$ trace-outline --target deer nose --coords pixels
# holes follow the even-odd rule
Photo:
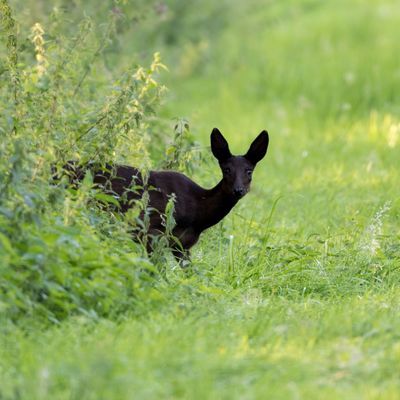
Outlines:
[[[235,188],[234,191],[233,190],[235,196],[239,197],[243,196],[246,192],[245,188],[241,187],[237,187],[239,188]]]

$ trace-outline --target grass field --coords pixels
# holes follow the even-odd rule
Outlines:
[[[35,160],[53,160],[60,148],[82,157],[92,151],[132,162],[161,166],[165,156],[158,143],[172,141],[174,117],[186,117],[191,127],[190,145],[194,152],[187,173],[204,187],[211,187],[220,179],[217,163],[209,154],[209,134],[216,125],[229,141],[233,154],[244,153],[252,139],[264,128],[270,132],[270,145],[266,158],[256,167],[252,190],[222,223],[205,232],[193,250],[193,273],[185,274],[168,255],[153,264],[127,236],[125,223],[92,209],[87,215],[85,194],[62,194],[57,206],[49,205],[39,223],[11,206],[26,198],[21,190],[2,189],[0,216],[0,280],[0,399],[148,399],[400,399],[400,46],[399,37],[400,9],[394,0],[271,1],[174,2],[105,3],[96,9],[95,2],[76,2],[64,12],[69,23],[56,28],[62,37],[74,34],[74,22],[89,14],[96,32],[104,32],[109,9],[126,14],[109,45],[100,46],[88,36],[88,51],[79,50],[64,81],[73,88],[59,93],[60,116],[50,121],[49,107],[42,104],[39,115],[21,108],[31,119],[30,131],[21,123],[22,136],[39,129],[38,137],[22,139],[37,149],[48,149],[48,140],[57,143],[47,157],[35,152]],[[66,146],[62,130],[82,129],[73,117],[78,113],[70,103],[71,92],[90,123],[90,107],[98,107],[110,86],[106,79],[118,77],[132,63],[148,64],[157,50],[170,71],[161,70],[156,80],[168,86],[154,117],[143,108],[148,156],[143,162],[143,147],[130,154],[124,138],[108,140],[107,127],[99,127],[99,139],[91,129],[87,143],[81,147]],[[38,17],[45,30],[55,23],[49,16],[52,8],[48,2],[10,1],[23,38]],[[87,63],[95,65],[82,88],[67,82],[80,82],[80,58],[85,72]],[[162,262],[167,276],[142,277],[143,268],[159,268]],[[1,158],[0,178],[5,180],[14,159]],[[3,93],[0,101],[6,111],[10,106],[10,94]],[[4,136],[11,123],[3,117],[0,133]],[[135,25],[128,25],[142,14],[151,15]],[[112,132],[130,122],[124,119],[111,128]],[[40,132],[55,131],[57,135],[42,137]],[[56,39],[49,34],[46,39],[51,45]],[[152,105],[152,97],[139,99]],[[5,208],[16,211],[10,218]],[[102,139],[106,147],[95,146]]]

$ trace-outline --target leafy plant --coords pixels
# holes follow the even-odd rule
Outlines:
[[[129,224],[117,215],[101,213],[93,200],[103,195],[93,190],[90,178],[85,179],[78,189],[52,184],[52,165],[61,166],[68,160],[104,162],[124,161],[146,169],[150,164],[148,153],[151,126],[156,119],[155,111],[165,87],[156,81],[158,72],[165,67],[156,52],[149,67],[131,66],[119,78],[110,79],[99,91],[94,77],[102,68],[101,57],[114,33],[117,17],[113,13],[102,36],[98,37],[92,20],[88,17],[80,23],[75,34],[67,38],[59,34],[61,21],[48,29],[37,22],[32,28],[29,38],[31,46],[18,46],[17,25],[7,0],[1,0],[2,34],[7,39],[6,70],[1,77],[4,82],[0,90],[0,103],[5,106],[0,121],[1,142],[0,147],[0,252],[1,266],[0,299],[2,312],[15,321],[23,314],[55,321],[77,313],[94,316],[115,315],[133,305],[141,286],[150,280],[145,271],[155,271],[154,266],[147,260],[143,247],[131,241]],[[11,92],[13,101],[8,101]]]

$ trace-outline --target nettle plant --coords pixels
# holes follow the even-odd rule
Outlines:
[[[92,316],[109,314],[131,304],[143,279],[143,271],[155,268],[143,256],[142,248],[130,240],[127,224],[116,216],[101,213],[90,199],[96,195],[88,177],[79,189],[51,185],[51,167],[64,165],[67,160],[102,162],[122,161],[146,169],[150,165],[149,152],[150,132],[158,122],[155,110],[165,89],[157,80],[158,73],[165,68],[159,54],[155,53],[149,67],[134,66],[118,75],[118,79],[108,81],[103,77],[111,75],[102,62],[104,49],[114,40],[117,15],[111,13],[107,28],[99,35],[90,19],[86,18],[78,26],[73,36],[67,38],[61,34],[63,21],[62,14],[54,13],[49,33],[41,23],[34,24],[28,37],[20,38],[18,26],[7,0],[0,0],[2,42],[5,46],[0,66],[0,189],[0,257],[2,264],[0,287],[0,312],[15,318],[23,313],[35,315],[39,313],[54,321],[73,313],[85,313]]]

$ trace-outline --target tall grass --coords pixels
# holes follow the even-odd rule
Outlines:
[[[165,2],[24,2],[13,0],[15,15],[4,12],[1,70],[0,177],[0,279],[0,397],[7,398],[219,398],[370,398],[397,398],[400,388],[397,369],[399,359],[398,332],[400,246],[399,117],[398,25],[400,16],[396,1],[331,1]],[[149,261],[141,246],[131,241],[128,228],[133,219],[98,210],[92,200],[96,196],[88,175],[79,191],[52,185],[49,165],[69,159],[124,162],[144,168],[167,167],[185,171],[204,187],[211,187],[220,179],[218,165],[207,150],[210,130],[216,125],[226,135],[235,154],[243,153],[260,130],[267,128],[272,138],[267,156],[256,169],[252,190],[219,225],[205,232],[193,251],[193,274],[184,273],[164,251]]]
[[[148,153],[151,129],[158,124],[154,111],[165,88],[155,80],[158,73],[164,66],[156,52],[150,66],[145,68],[134,64],[118,77],[111,77],[97,90],[98,81],[93,76],[103,69],[101,56],[115,31],[116,16],[112,15],[103,35],[97,35],[92,19],[86,18],[80,22],[75,33],[68,37],[62,37],[60,27],[68,22],[57,14],[48,32],[39,22],[34,24],[28,37],[22,47],[17,39],[17,23],[6,0],[2,4],[2,36],[7,39],[5,59],[6,69],[3,73],[0,100],[4,110],[1,116],[0,177],[1,192],[0,225],[2,278],[0,291],[2,310],[7,316],[15,320],[24,315],[44,318],[56,322],[69,315],[79,313],[96,316],[115,314],[134,303],[137,287],[147,279],[141,277],[148,268],[153,268],[141,247],[130,242],[128,225],[117,216],[110,219],[98,211],[91,199],[95,195],[88,176],[81,188],[75,190],[52,183],[52,165],[63,165],[68,160],[104,162],[123,161],[147,169],[150,164]]]

